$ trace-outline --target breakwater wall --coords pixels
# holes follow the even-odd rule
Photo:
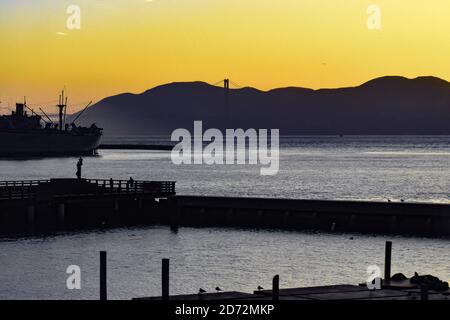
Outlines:
[[[408,234],[426,236],[450,236],[450,205],[444,204],[378,202],[344,201],[309,200],[252,198],[177,196],[169,199],[172,210],[170,223],[174,226],[223,226],[292,229],[305,229],[344,232],[379,233]]]

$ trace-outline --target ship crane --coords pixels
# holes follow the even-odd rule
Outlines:
[[[90,101],[85,107],[77,116],[72,122],[74,125],[77,119],[78,120],[84,112],[92,103],[92,101]]]
[[[41,120],[44,121],[45,124],[49,123],[43,119],[42,118],[39,114],[38,114],[26,104],[26,97],[24,97],[24,104],[25,108],[26,108],[31,111],[31,114],[40,117]],[[41,108],[39,108],[42,112],[43,112]],[[49,117],[46,114],[47,118]],[[49,120],[51,121],[50,118]]]
[[[45,111],[41,109],[43,108],[39,108],[39,109],[45,116],[49,121],[49,122],[53,124],[53,122],[49,116],[44,112]],[[44,119],[43,121],[47,123]]]

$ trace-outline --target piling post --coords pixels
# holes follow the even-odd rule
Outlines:
[[[279,275],[275,275],[273,278],[272,287],[272,300],[277,301],[279,300]]]
[[[318,214],[319,213],[315,212],[311,215],[310,223],[309,227],[312,228],[316,228],[318,225]]]
[[[350,217],[348,224],[348,229],[351,230],[352,230],[355,224],[356,217],[353,213]]]
[[[390,280],[391,276],[391,266],[392,248],[392,242],[390,241],[386,241],[385,250],[385,266],[384,277],[385,281],[386,281]]]
[[[172,197],[168,198],[168,208],[170,229],[178,229],[178,227],[180,223],[181,215],[181,208],[178,203],[176,198]]]
[[[58,227],[60,230],[64,230],[65,228],[65,204],[63,203],[59,203],[58,206]]]
[[[426,285],[423,285],[420,287],[421,291],[421,300],[429,300],[428,293],[428,289]]]
[[[170,259],[162,259],[162,300],[169,300],[169,273]]]
[[[228,225],[232,224],[234,213],[234,209],[232,208],[228,208],[225,215],[225,223]]]
[[[285,211],[283,215],[283,226],[285,227],[289,227],[289,226],[288,222],[289,224],[290,213],[289,211]]]
[[[100,251],[100,300],[105,301],[103,300],[107,300],[107,252],[105,251]]]
[[[431,234],[432,234],[433,229],[432,226],[433,226],[432,222],[432,218],[430,217],[428,217],[426,221],[426,233]]]
[[[332,222],[330,229],[331,232],[335,232],[336,228],[336,223],[334,222]]]
[[[27,210],[27,214],[28,230],[31,232],[33,232],[35,227],[35,206],[36,205],[32,204],[28,206]]]
[[[391,219],[390,226],[390,232],[394,233],[396,229],[397,225],[397,220],[398,220],[397,216],[393,216]]]

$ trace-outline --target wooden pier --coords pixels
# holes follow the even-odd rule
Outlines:
[[[51,180],[0,181],[0,233],[5,234],[17,233],[80,229],[102,227],[112,227],[158,223],[160,214],[165,214],[167,205],[166,204],[168,197],[175,195],[175,182],[167,181],[144,181],[101,179],[49,179]]]

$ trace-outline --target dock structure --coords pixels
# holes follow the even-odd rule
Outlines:
[[[446,237],[450,236],[450,204],[391,202],[380,202],[358,201],[283,199],[257,198],[189,196],[178,195],[169,199],[170,205],[174,209],[171,213],[171,224],[181,226],[219,226],[259,228],[267,228],[309,230],[322,230],[330,232],[348,232],[371,233],[400,234]]]
[[[385,248],[385,274],[383,279],[379,276],[358,285],[350,285],[346,284],[319,286],[314,287],[280,288],[280,275],[275,275],[272,280],[272,287],[269,291],[259,286],[253,293],[249,293],[234,291],[223,292],[218,286],[215,291],[210,293],[203,289],[200,289],[198,294],[176,295],[169,296],[169,259],[162,259],[162,296],[134,298],[133,300],[155,301],[162,300],[166,301],[170,300],[175,301],[237,301],[242,300],[251,301],[264,300],[268,301],[293,300],[386,300],[450,300],[450,291],[448,283],[430,275],[426,275],[421,277],[416,273],[413,278],[408,278],[402,274],[398,274],[394,277],[391,277],[390,273],[392,261],[392,241],[386,241]]]
[[[103,150],[143,150],[164,151],[170,151],[172,150],[174,146],[166,144],[167,145],[155,144],[151,145],[145,144],[101,144],[98,148],[98,149]]]
[[[153,181],[101,179],[48,179],[50,180],[0,181],[0,233],[14,233],[81,229],[85,228],[108,227],[142,224],[150,224],[158,221],[161,209],[168,197],[175,195],[175,182],[169,181]]]
[[[50,179],[48,180],[0,181],[0,234],[28,231],[79,229],[97,227],[113,227],[127,225],[169,225],[174,231],[180,227],[221,227],[262,228],[296,230],[320,230],[328,232],[350,232],[413,235],[437,237],[450,237],[450,204],[319,200],[282,199],[236,197],[187,196],[176,195],[174,181],[154,181],[99,179]]]
[[[311,287],[307,287],[280,289],[278,301],[291,300],[303,301],[326,300],[424,300],[420,289],[412,287],[408,288],[400,288],[394,289],[384,288],[377,290],[369,290],[366,286],[342,284],[340,285],[335,285]],[[274,301],[272,290],[263,290],[249,293],[233,291],[227,292],[215,292],[199,294],[179,295],[170,296],[170,300],[175,301],[219,301],[223,300],[232,301]],[[429,291],[426,300],[450,300],[450,291],[441,292],[435,291]],[[133,298],[133,300],[155,301],[162,300],[162,297]]]
[[[272,280],[272,288],[268,289],[258,286],[256,290],[250,293],[235,291],[224,291],[217,286],[212,293],[200,288],[197,294],[186,294],[170,295],[170,259],[163,257],[161,267],[161,296],[145,297],[136,297],[131,300],[150,301],[225,301],[237,301],[241,300],[252,301],[263,300],[276,302],[282,300],[382,300],[450,300],[449,283],[431,275],[420,275],[416,272],[411,279],[400,273],[391,277],[390,273],[392,261],[392,241],[386,241],[385,248],[385,276],[378,275],[374,278],[370,278],[358,285],[343,284],[308,287],[280,288],[280,275],[275,275]],[[107,300],[107,251],[100,251],[100,300]]]

